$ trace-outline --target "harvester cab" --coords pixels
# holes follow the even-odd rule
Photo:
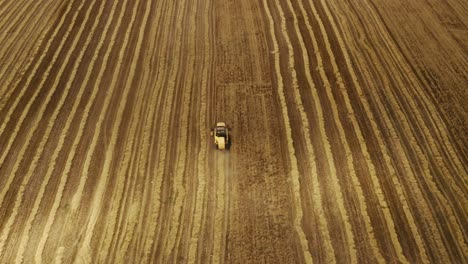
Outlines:
[[[229,131],[224,122],[219,122],[215,125],[217,126],[211,130],[211,134],[214,138],[214,142],[217,148],[218,149],[222,150],[227,149],[225,148],[229,146]]]

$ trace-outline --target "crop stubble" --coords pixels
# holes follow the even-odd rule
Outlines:
[[[277,0],[212,2],[197,0],[167,1],[120,0],[116,1],[75,0],[71,1],[0,1],[0,186],[0,258],[2,262],[163,263],[299,263],[466,262],[467,154],[467,38],[466,4],[462,1],[347,1]],[[215,150],[208,132],[215,121],[225,121],[232,129],[232,148],[225,152]]]

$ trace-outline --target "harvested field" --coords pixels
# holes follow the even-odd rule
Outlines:
[[[468,186],[468,1],[456,0],[438,1],[376,0],[253,0],[219,1],[188,0],[168,1],[119,0],[109,1],[85,0],[0,0],[0,263],[454,263],[468,263]],[[216,150],[209,132],[216,121],[225,121],[231,129],[232,145],[229,151]]]

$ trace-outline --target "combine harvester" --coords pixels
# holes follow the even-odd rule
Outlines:
[[[230,144],[229,133],[228,128],[227,128],[225,123],[223,122],[219,122],[215,125],[217,126],[211,130],[211,136],[214,136],[214,142],[216,146],[217,149],[223,150],[227,148],[228,150]]]

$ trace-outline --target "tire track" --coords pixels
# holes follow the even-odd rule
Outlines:
[[[223,251],[226,245],[226,238],[227,224],[229,219],[228,208],[229,201],[228,190],[228,181],[232,176],[230,164],[230,153],[221,153],[224,155],[217,155],[217,164],[222,164],[222,166],[218,166],[217,171],[216,198],[215,221],[215,225],[213,229],[214,238],[213,239],[213,245],[212,254],[214,258],[212,261],[214,263],[221,263],[224,261],[226,252]]]

